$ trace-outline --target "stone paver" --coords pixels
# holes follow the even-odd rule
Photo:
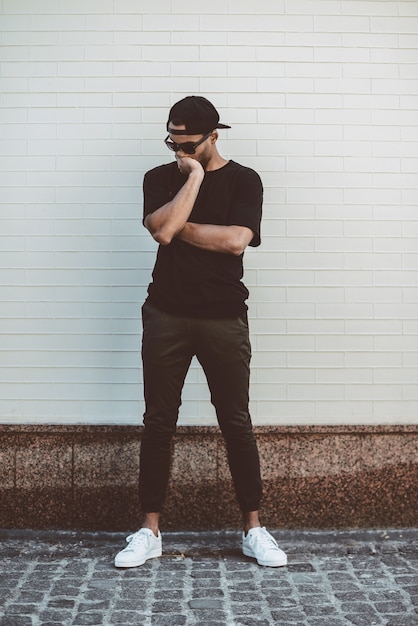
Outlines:
[[[148,562],[140,568],[119,570],[113,567],[113,556],[123,545],[125,535],[117,533],[85,533],[18,531],[0,530],[0,626],[118,626],[271,626],[414,626],[418,626],[418,529],[400,531],[311,532],[277,531],[272,532],[289,555],[289,565],[285,568],[263,568],[240,553],[240,533],[233,532],[179,534],[164,534],[164,557]]]

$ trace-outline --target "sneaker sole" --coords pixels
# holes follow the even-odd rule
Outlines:
[[[257,563],[262,566],[271,567],[279,567],[286,566],[287,564],[287,556],[281,558],[274,561],[265,561],[261,559],[257,559],[253,552],[250,550],[243,547],[243,554],[248,557],[256,559]]]
[[[158,550],[159,551],[156,550],[150,554],[145,558],[141,560],[136,561],[132,561],[128,563],[120,561],[119,561],[116,556],[115,561],[115,563],[114,561],[115,567],[122,568],[126,568],[137,567],[142,565],[147,561],[151,559],[161,557],[162,555],[162,551]]]

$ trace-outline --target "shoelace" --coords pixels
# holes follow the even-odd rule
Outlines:
[[[269,548],[273,547],[277,549],[278,545],[275,539],[268,533],[264,527],[252,537],[253,541],[259,542],[263,548]]]
[[[134,549],[138,547],[147,541],[148,537],[143,533],[141,533],[137,532],[127,537],[126,540],[129,545],[132,549]]]

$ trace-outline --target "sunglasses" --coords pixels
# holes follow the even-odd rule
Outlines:
[[[195,143],[191,142],[177,143],[169,139],[169,134],[164,141],[167,147],[171,150],[175,152],[181,150],[185,153],[191,155],[195,154],[195,149],[207,139],[211,135],[212,131],[208,132],[202,139]]]

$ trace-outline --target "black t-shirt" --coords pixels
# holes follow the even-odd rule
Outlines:
[[[172,314],[193,317],[223,318],[239,315],[247,310],[245,302],[249,294],[241,279],[243,275],[243,256],[204,250],[175,238],[168,246],[159,246],[153,273],[153,280],[148,289],[148,301],[158,308]],[[263,189],[259,175],[253,170],[230,160],[226,165],[219,169],[206,172],[189,219],[193,223],[223,225],[238,225],[250,228],[254,234],[250,246],[260,246],[260,229]],[[171,200],[187,180],[187,176],[180,172],[176,162],[154,168],[145,174],[143,186],[144,194],[144,218]]]

